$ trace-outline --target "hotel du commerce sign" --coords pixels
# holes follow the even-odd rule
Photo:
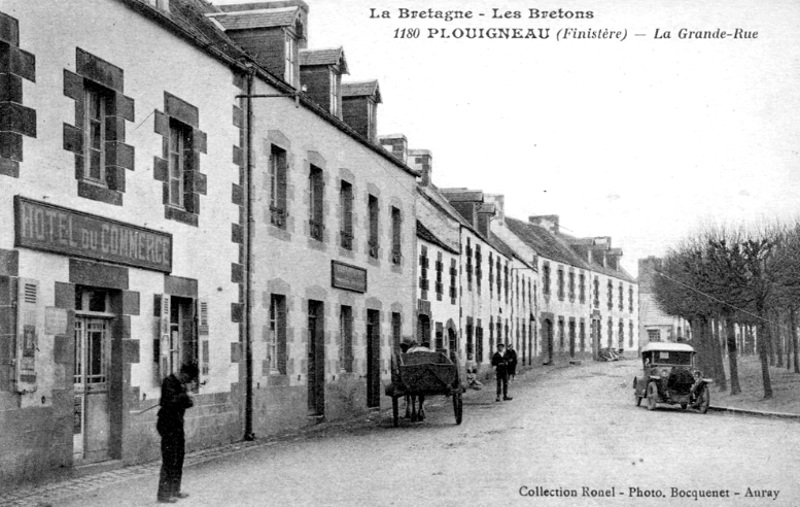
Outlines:
[[[14,204],[15,214],[15,246],[79,257],[169,273],[172,269],[172,234],[148,229],[114,220],[32,200],[19,196],[15,196]]]

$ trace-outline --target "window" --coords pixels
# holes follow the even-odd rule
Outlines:
[[[469,322],[466,326],[466,354],[474,354],[473,330],[473,325]]]
[[[270,216],[271,224],[281,228],[286,228],[287,206],[286,198],[287,194],[287,152],[279,147],[272,145],[269,172],[270,182]]]
[[[613,282],[610,280],[608,280],[607,285],[607,306],[608,310],[612,310],[613,308]]]
[[[402,317],[400,313],[396,312],[392,312],[391,317],[392,329],[393,345],[395,348],[399,348],[401,342],[402,334]]]
[[[324,221],[323,213],[324,191],[324,184],[322,170],[315,166],[311,165],[309,175],[310,207],[309,218],[310,232],[310,236],[314,239],[321,241],[323,240]]]
[[[622,319],[619,320],[618,331],[618,349],[623,349],[624,347],[624,323]]]
[[[568,296],[570,301],[573,302],[575,301],[575,272],[570,271],[568,275]]]
[[[450,276],[450,288],[449,290],[451,302],[452,305],[455,305],[457,300],[457,278],[458,272],[455,259],[451,259]]]
[[[563,351],[565,344],[565,323],[563,317],[559,317],[558,320],[559,347],[559,350]]]
[[[634,287],[630,286],[628,291],[629,305],[629,313],[633,314],[634,310],[634,293],[633,288]]]
[[[498,302],[501,298],[502,283],[501,266],[501,261],[499,255],[496,258],[496,274],[497,292]]]
[[[611,317],[608,318],[607,329],[608,334],[607,345],[610,348],[614,347],[613,346],[613,321]]]
[[[477,291],[480,295],[481,289],[482,267],[482,261],[481,250],[480,245],[476,244],[475,249],[475,276]]]
[[[340,189],[341,224],[340,235],[340,246],[347,250],[353,250],[353,191],[352,184],[342,179]]]
[[[335,116],[339,116],[339,94],[340,82],[341,76],[336,72],[332,70],[330,72],[330,113]]]
[[[379,223],[379,206],[377,197],[369,194],[368,201],[368,215],[369,227],[368,252],[370,257],[377,259],[379,255],[379,233],[378,229]]]
[[[551,292],[550,277],[550,266],[548,262],[543,265],[542,279],[543,289],[543,293],[545,296],[549,296]]]
[[[353,316],[352,307],[344,305],[340,307],[340,332],[339,355],[339,360],[340,370],[346,372],[353,372]]]
[[[419,297],[423,300],[427,300],[427,291],[429,290],[428,271],[429,262],[428,261],[427,248],[425,245],[421,245],[420,250],[420,256],[419,260],[420,274],[419,284],[421,293]]]
[[[468,291],[472,291],[473,258],[472,257],[473,253],[471,243],[471,239],[467,237],[466,246],[466,265],[467,287]]]
[[[624,309],[624,292],[623,285],[620,281],[618,288],[618,307],[619,311],[623,311]]]
[[[563,301],[565,296],[564,277],[564,273],[563,268],[559,267],[557,271],[557,294],[559,301]]]
[[[398,265],[400,264],[402,256],[401,249],[401,238],[402,224],[401,213],[399,209],[393,206],[391,209],[392,233],[392,255],[391,259],[393,264]]]
[[[84,119],[84,178],[106,186],[106,151],[105,147],[107,138],[106,129],[106,119],[108,107],[109,94],[100,87],[87,85],[84,92],[85,96]]]
[[[437,255],[436,268],[436,276],[435,289],[437,301],[442,301],[443,297],[443,268],[442,253],[438,251]]]
[[[296,74],[295,70],[297,67],[296,60],[297,62],[297,41],[291,34],[287,33],[285,37],[285,70],[284,74],[285,80],[290,86],[295,86],[296,82]]]
[[[189,167],[193,148],[191,128],[175,120],[170,120],[169,151],[169,179],[168,183],[169,199],[169,204],[180,208],[185,208],[184,191],[184,174]]]
[[[649,343],[650,342],[657,342],[661,341],[660,338],[660,330],[658,329],[647,329],[647,334]]]
[[[488,276],[490,295],[490,299],[492,298],[493,292],[493,255],[491,251],[489,254],[488,261],[488,265],[489,269]]]
[[[599,308],[600,291],[599,286],[599,280],[596,276],[593,281],[593,298],[594,306],[595,308]]]
[[[585,337],[586,339],[585,330],[585,323],[582,319],[579,324],[579,333],[580,351],[583,352],[585,351]]]
[[[269,366],[269,374],[286,374],[286,297],[282,295],[272,294],[270,305],[270,323],[267,350],[267,362]]]
[[[509,269],[508,262],[506,262],[504,266],[504,288],[505,302],[508,303],[509,299]]]
[[[436,322],[435,327],[435,339],[434,346],[435,350],[444,349],[444,333],[443,324],[440,322]]]
[[[584,273],[580,273],[579,278],[579,301],[582,305],[586,301],[585,294],[585,277]]]

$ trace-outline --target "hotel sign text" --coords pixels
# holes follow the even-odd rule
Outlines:
[[[16,196],[15,201],[15,246],[34,249],[137,267],[164,272],[172,272],[172,235],[69,209]]]
[[[331,261],[332,265],[332,287],[363,293],[367,292],[367,271],[365,269],[335,261]]]

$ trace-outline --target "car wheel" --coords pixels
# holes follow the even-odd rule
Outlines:
[[[647,389],[647,410],[655,410],[658,396],[658,391],[655,382],[649,382]]]
[[[708,410],[710,403],[710,393],[707,385],[704,385],[699,395],[697,400],[696,407],[701,414],[705,414]]]

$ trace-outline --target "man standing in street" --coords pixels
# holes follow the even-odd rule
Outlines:
[[[186,385],[194,381],[198,375],[198,367],[193,364],[185,364],[181,366],[179,375],[171,374],[163,380],[161,390],[160,409],[158,413],[157,429],[161,437],[162,464],[158,489],[157,500],[161,503],[174,503],[181,498],[186,498],[188,494],[181,492],[182,469],[185,451],[184,418],[184,411],[194,405],[186,389]]]
[[[497,343],[497,352],[495,352],[490,363],[495,367],[496,374],[497,390],[496,402],[501,401],[501,389],[503,398],[502,399],[508,401],[513,399],[508,396],[508,357],[503,343]]]

